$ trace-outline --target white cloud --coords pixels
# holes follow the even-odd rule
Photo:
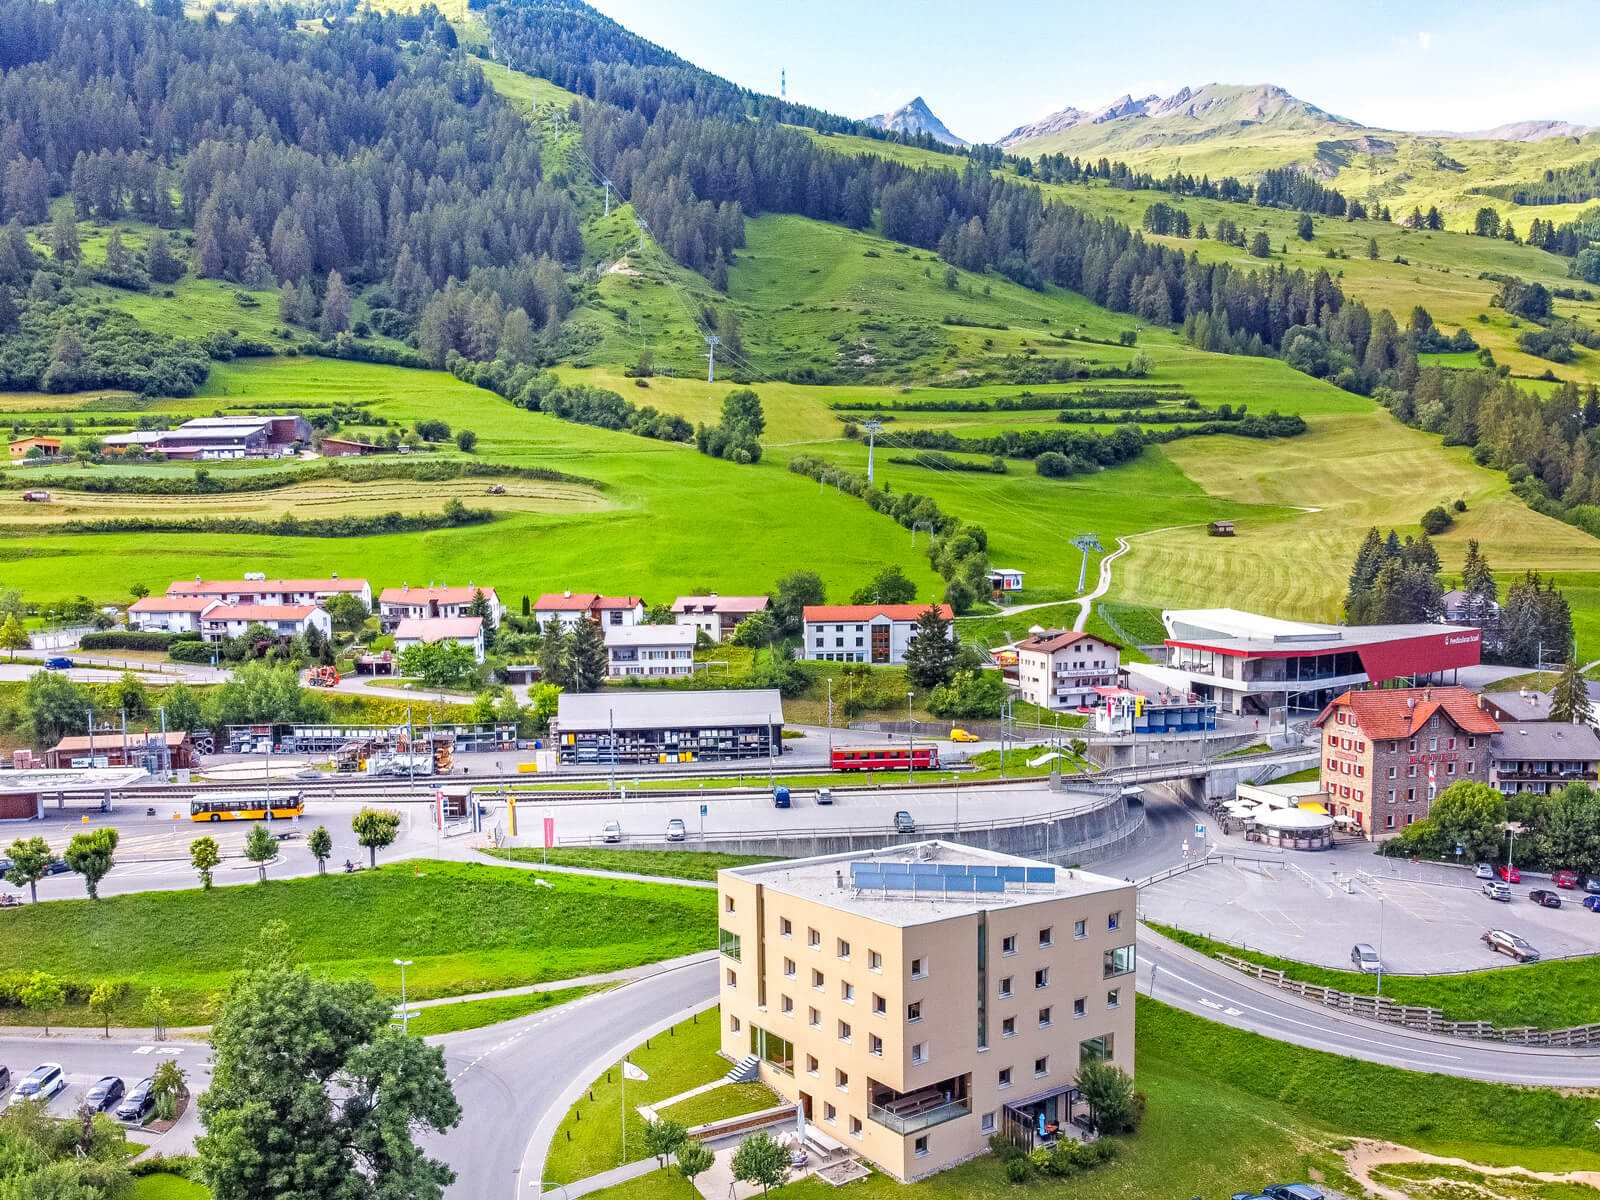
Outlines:
[[[1417,33],[1417,40],[1419,48],[1424,52],[1430,51],[1433,36],[1430,32],[1422,31]]]

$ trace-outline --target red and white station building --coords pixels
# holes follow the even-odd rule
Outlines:
[[[1215,703],[1222,714],[1265,716],[1279,710],[1318,712],[1336,697],[1353,688],[1402,680],[1410,685],[1455,684],[1458,669],[1479,664],[1481,631],[1472,627],[1438,624],[1341,626],[1291,621],[1226,608],[1162,612],[1167,633],[1164,662],[1128,665],[1130,673],[1177,692]]]

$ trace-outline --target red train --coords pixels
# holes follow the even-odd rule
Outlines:
[[[939,767],[938,747],[931,745],[918,745],[914,749],[903,746],[836,748],[832,751],[831,762],[832,770],[853,771],[905,769],[909,766],[919,769],[933,769]]]

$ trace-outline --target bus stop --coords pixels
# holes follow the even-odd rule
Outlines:
[[[25,769],[0,771],[0,820],[32,820],[43,819],[47,802],[54,799],[56,809],[65,809],[69,801],[105,812],[113,811],[115,795],[122,789],[151,780],[149,774],[141,768],[131,767],[100,768],[87,767],[67,769]]]

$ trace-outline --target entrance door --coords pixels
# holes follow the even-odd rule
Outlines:
[[[812,1118],[813,1102],[811,1095],[803,1091],[799,1092],[799,1103],[804,1116],[808,1121]]]
[[[871,629],[871,661],[876,664],[887,664],[890,660],[890,627],[886,625],[874,625]]]

